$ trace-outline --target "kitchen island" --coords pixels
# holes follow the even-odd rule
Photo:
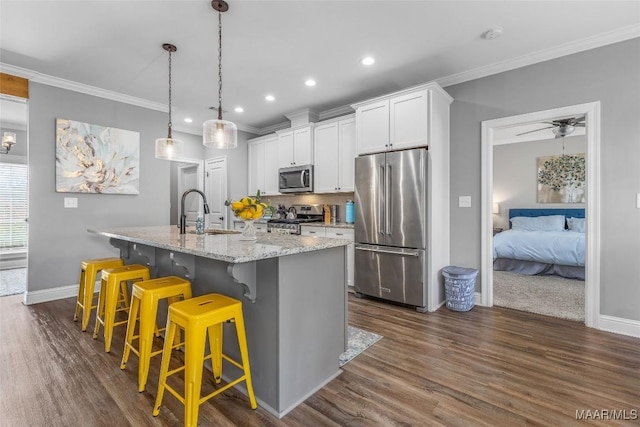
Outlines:
[[[339,374],[339,356],[346,350],[347,342],[346,258],[345,251],[347,240],[264,233],[257,233],[256,241],[243,241],[240,234],[179,234],[179,230],[172,226],[156,226],[87,230],[92,233],[109,238],[112,246],[116,247],[127,264],[136,263],[148,265],[154,277],[177,275],[191,280],[194,296],[209,293],[221,293],[242,301],[245,320],[254,390],[258,404],[278,417],[283,416]],[[225,325],[224,351],[232,357],[239,358],[233,325]],[[223,367],[223,378],[228,379],[237,377],[236,368],[226,363]]]

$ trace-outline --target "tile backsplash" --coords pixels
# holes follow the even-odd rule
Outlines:
[[[309,194],[280,195],[268,196],[263,196],[261,200],[267,201],[272,205],[277,207],[279,203],[289,207],[295,204],[318,204],[322,205],[326,204],[339,206],[339,214],[341,221],[344,221],[345,208],[347,200],[354,200],[354,192],[348,192],[346,193],[339,193],[317,194],[313,193]]]

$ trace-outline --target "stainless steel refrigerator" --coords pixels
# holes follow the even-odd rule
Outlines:
[[[355,203],[356,208],[355,233],[355,267],[354,288],[357,293],[415,306],[419,309],[426,307],[426,279],[427,207],[427,175],[428,153],[426,149],[414,149],[361,156],[355,159]]]

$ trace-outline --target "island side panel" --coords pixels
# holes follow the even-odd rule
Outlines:
[[[347,315],[345,308],[346,287],[345,264],[345,246],[308,253],[279,257],[279,347],[280,406],[284,415],[342,372],[339,368],[339,357],[345,348]]]
[[[243,285],[234,281],[227,273],[228,263],[200,257],[195,257],[195,277],[192,284],[195,295],[217,292],[236,299],[242,302],[254,392],[260,405],[276,415],[280,414],[280,406],[278,396],[278,343],[277,258],[256,261],[257,293],[255,303],[244,297],[246,289]],[[240,361],[239,349],[237,343],[235,324],[224,324],[224,353],[236,361]],[[239,369],[224,361],[223,368],[223,377],[227,381],[237,378],[240,374]],[[246,385],[242,383],[236,386],[246,392]]]

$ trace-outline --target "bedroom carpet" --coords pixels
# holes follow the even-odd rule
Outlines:
[[[585,281],[568,279],[555,276],[526,276],[504,271],[494,271],[493,281],[494,285],[494,305],[524,311],[571,320],[585,322]]]

